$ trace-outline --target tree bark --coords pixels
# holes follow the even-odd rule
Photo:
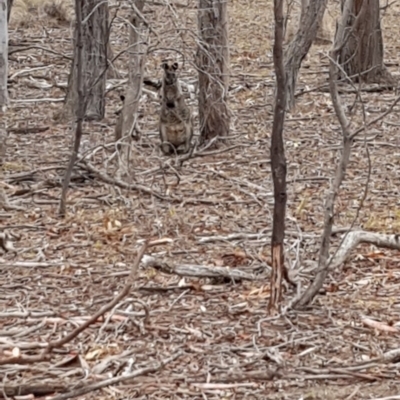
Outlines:
[[[6,146],[7,134],[4,114],[6,111],[6,107],[8,103],[8,89],[7,85],[8,71],[8,37],[7,0],[0,0],[0,166],[3,165],[6,155]],[[0,207],[5,209],[8,205],[8,200],[3,187],[0,187]],[[4,179],[2,170],[0,170],[0,178],[2,182]]]
[[[349,129],[350,123],[345,113],[338,90],[337,85],[339,74],[339,69],[336,61],[338,58],[340,50],[343,46],[347,37],[345,23],[348,17],[351,13],[351,8],[347,2],[342,13],[341,21],[339,22],[333,45],[329,55],[330,64],[329,69],[329,80],[330,92],[333,106],[341,128],[343,141],[342,153],[336,166],[335,176],[333,180],[324,205],[324,225],[318,259],[318,269],[315,277],[295,305],[295,307],[300,308],[310,303],[322,287],[327,276],[330,262],[329,255],[331,241],[331,237],[335,215],[335,203],[342,183],[345,177],[351,154],[351,148],[353,140]]]
[[[229,81],[229,58],[228,23],[227,0],[199,0],[198,21],[198,27],[200,40],[198,45],[197,58],[197,63],[199,78],[199,109],[200,139],[204,142],[218,136],[225,136],[229,135],[230,118],[226,100]]]
[[[13,0],[7,0],[7,22],[9,22],[11,13],[12,6],[13,4]]]
[[[109,28],[108,23],[109,18],[108,3],[94,0],[81,0],[82,13],[83,55],[83,84],[85,87],[86,96],[85,119],[90,120],[100,120],[104,117],[105,107],[105,96],[107,61],[107,53]],[[66,117],[73,116],[77,118],[79,113],[78,106],[77,71],[75,60],[72,64],[69,82],[68,91],[65,102],[65,109]],[[77,56],[77,46],[74,46],[74,60]],[[77,34],[75,31],[75,43],[77,39]]]
[[[85,0],[75,0],[75,7],[76,21],[75,36],[76,40],[75,43],[73,67],[75,71],[77,104],[76,105],[77,120],[73,147],[71,153],[69,162],[66,169],[62,185],[62,190],[60,199],[59,212],[60,216],[64,217],[66,213],[67,195],[68,190],[73,168],[77,158],[83,132],[83,120],[85,115],[87,103],[87,87],[85,84],[83,75],[84,67],[84,45],[83,36],[84,30],[83,26],[84,24],[83,13],[82,13]]]
[[[380,8],[379,1],[375,0],[352,0],[352,11],[345,23],[346,31],[351,34],[339,54],[339,61],[346,75],[356,82],[360,80],[366,83],[383,83],[394,84],[395,82],[383,62],[383,54],[384,50],[382,34],[380,22]],[[345,0],[342,0],[342,12],[344,5]],[[356,21],[357,16],[361,16]]]
[[[286,87],[283,54],[284,26],[283,0],[274,0],[275,32],[273,51],[274,66],[277,86],[276,91],[270,153],[271,159],[271,165],[274,188],[274,200],[273,227],[271,243],[272,264],[271,285],[271,292],[269,304],[269,312],[272,313],[279,310],[282,296],[282,284],[283,278],[287,275],[284,263],[285,214],[287,201],[286,184],[286,162],[283,138],[283,132],[285,116],[286,98]]]
[[[146,41],[147,29],[145,23],[141,17],[145,2],[144,0],[134,0],[135,7],[131,10],[129,33],[129,70],[128,83],[124,101],[123,109],[119,116],[115,131],[115,140],[117,141],[124,137],[130,138],[134,133],[139,105],[140,98],[142,91],[146,49]]]
[[[302,10],[299,27],[294,39],[290,43],[285,53],[285,63],[287,94],[287,108],[292,109],[295,104],[295,98],[294,98],[298,73],[300,69],[302,61],[306,56],[316,36],[324,14],[326,7],[327,0],[310,0],[306,11]]]
[[[8,90],[7,86],[8,70],[8,34],[7,11],[7,0],[0,0],[0,107],[6,106],[8,103]]]

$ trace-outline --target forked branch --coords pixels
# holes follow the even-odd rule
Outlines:
[[[329,257],[330,241],[334,220],[334,206],[341,185],[345,176],[349,162],[351,153],[351,146],[355,136],[366,129],[368,125],[364,120],[364,127],[354,132],[350,132],[350,125],[343,108],[338,90],[337,84],[339,73],[339,68],[338,61],[341,48],[343,47],[351,32],[346,27],[346,22],[352,9],[353,0],[347,0],[344,5],[341,19],[337,31],[334,43],[330,54],[329,83],[332,103],[341,128],[343,144],[342,153],[336,168],[335,176],[328,194],[325,205],[324,227],[321,239],[317,273],[314,279],[294,306],[299,307],[309,304],[321,288],[328,273],[330,267],[339,265],[344,262],[350,251],[361,242],[369,241],[365,239],[370,237],[367,232],[362,233],[358,232],[351,235],[348,233],[341,248],[331,258]],[[379,240],[378,242],[383,244],[385,241]]]

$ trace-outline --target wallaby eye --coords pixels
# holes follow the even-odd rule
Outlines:
[[[164,63],[161,64],[161,67],[165,70],[169,69],[168,68],[168,64],[164,62]]]
[[[178,64],[176,61],[172,66],[173,69],[176,70],[178,69]]]

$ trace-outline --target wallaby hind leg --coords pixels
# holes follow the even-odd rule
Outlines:
[[[187,124],[185,128],[186,138],[184,145],[184,153],[188,153],[191,147],[191,140],[193,136],[193,125],[191,124]]]
[[[169,155],[173,152],[173,148],[171,144],[168,142],[167,135],[165,128],[166,127],[162,124],[161,123],[159,130],[160,137],[161,141],[160,147],[164,155]]]

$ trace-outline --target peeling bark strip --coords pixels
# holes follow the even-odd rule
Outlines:
[[[273,227],[271,243],[272,264],[271,287],[271,294],[269,304],[269,311],[272,312],[279,309],[282,295],[282,281],[284,276],[287,276],[284,263],[284,253],[285,215],[287,198],[286,187],[286,165],[285,152],[283,140],[283,132],[285,116],[286,98],[286,84],[283,55],[284,25],[283,0],[274,0],[275,32],[275,37],[273,51],[274,66],[277,84],[274,111],[274,115],[270,149],[272,174],[274,187],[274,200]]]
[[[86,107],[85,118],[92,120],[99,120],[103,119],[105,110],[105,94],[107,59],[107,53],[109,30],[108,22],[109,18],[108,4],[105,0],[99,3],[97,0],[80,0],[82,9],[82,31],[83,38],[82,42],[83,66],[83,82],[86,94],[85,99]],[[77,46],[74,46],[74,61],[72,65],[69,79],[68,92],[65,101],[66,114],[77,116],[78,112],[77,106],[78,102],[77,76],[76,58],[77,52]],[[75,29],[75,43],[77,41]]]
[[[197,63],[199,78],[199,112],[200,136],[202,141],[208,141],[213,138],[219,136],[225,136],[229,135],[229,129],[230,119],[226,101],[229,82],[229,62],[228,23],[227,0],[199,0],[198,20],[199,40],[197,55]]]
[[[348,6],[352,9],[345,22],[345,29],[351,33],[347,41],[339,53],[339,61],[346,75],[351,77],[355,81],[360,80],[367,83],[380,83],[395,84],[394,80],[384,64],[383,59],[384,48],[380,20],[380,5],[378,0],[354,0]],[[342,12],[348,0],[341,0]]]

